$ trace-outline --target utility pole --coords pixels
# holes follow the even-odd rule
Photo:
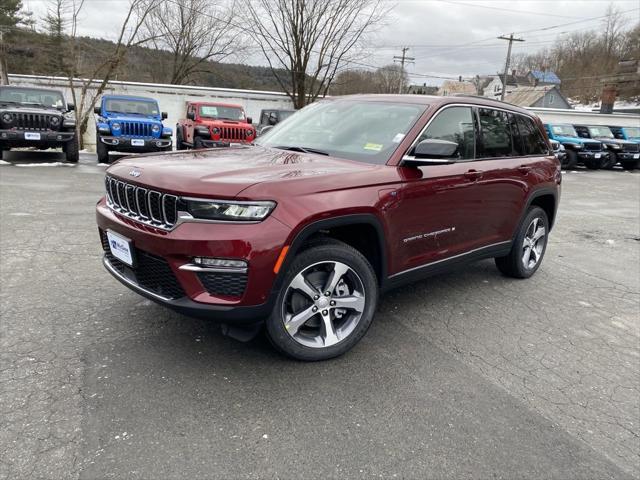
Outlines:
[[[0,25],[0,85],[7,85],[9,84],[7,68],[6,55],[7,54],[4,39],[5,28]]]
[[[394,63],[401,63],[401,69],[400,73],[398,93],[402,94],[404,75],[404,69],[405,63],[413,63],[415,58],[406,56],[406,53],[409,49],[409,47],[403,47],[401,56],[393,56]]]
[[[507,81],[507,77],[509,70],[511,57],[512,45],[514,41],[520,42],[524,42],[526,40],[519,38],[514,38],[514,34],[512,32],[509,37],[503,36],[498,37],[498,39],[506,40],[509,42],[508,46],[508,50],[506,59],[503,80],[503,86],[501,94],[501,100],[504,101],[506,90]]]

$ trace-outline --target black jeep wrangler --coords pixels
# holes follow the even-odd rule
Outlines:
[[[62,148],[68,162],[78,163],[79,155],[79,146],[76,131],[76,124],[75,117],[69,113],[74,110],[73,104],[67,104],[61,91],[51,89],[9,86],[0,86],[0,154],[13,148],[28,147],[34,147],[41,150],[52,148]]]

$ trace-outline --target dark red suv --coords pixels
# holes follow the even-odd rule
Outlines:
[[[523,109],[500,102],[470,97],[390,96],[350,96],[316,102],[281,123],[251,146],[124,158],[109,168],[105,179],[107,195],[97,205],[97,220],[105,253],[104,265],[113,276],[140,294],[183,313],[223,322],[232,334],[257,330],[264,322],[269,339],[280,351],[304,361],[325,359],[345,353],[361,339],[372,322],[380,292],[469,261],[492,257],[503,274],[518,278],[530,277],[540,266],[558,205],[561,179],[560,164],[553,155],[539,120]]]

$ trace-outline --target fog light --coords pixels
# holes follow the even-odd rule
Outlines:
[[[7,133],[2,133],[2,138],[7,138],[8,137]]]
[[[242,260],[222,259],[217,258],[199,257],[194,257],[193,262],[198,265],[205,267],[219,268],[240,269],[246,269],[248,265],[246,261]]]
[[[162,142],[158,141],[156,143],[156,147],[160,147],[158,148],[162,147]]]
[[[117,145],[119,144],[119,140],[115,139],[113,139],[112,142],[113,145]]]

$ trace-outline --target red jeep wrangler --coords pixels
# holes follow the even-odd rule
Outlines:
[[[327,359],[348,351],[363,337],[373,320],[379,293],[471,261],[492,257],[501,273],[516,278],[529,278],[541,266],[560,196],[561,171],[539,119],[526,110],[501,102],[473,97],[389,96],[362,95],[321,100],[297,112],[295,122],[284,122],[250,145],[232,149],[215,149],[188,154],[122,159],[106,170],[106,197],[97,204],[97,219],[104,252],[104,265],[115,278],[141,295],[183,313],[224,322],[230,335],[239,336],[238,327],[258,329],[262,322],[273,345],[290,356],[306,360]]]
[[[181,119],[176,126],[176,143],[178,151],[193,148],[197,149],[219,147],[227,147],[233,144],[249,144],[256,138],[256,131],[252,124],[252,119],[246,116],[243,107],[239,105],[205,102],[187,102],[186,119]]]

